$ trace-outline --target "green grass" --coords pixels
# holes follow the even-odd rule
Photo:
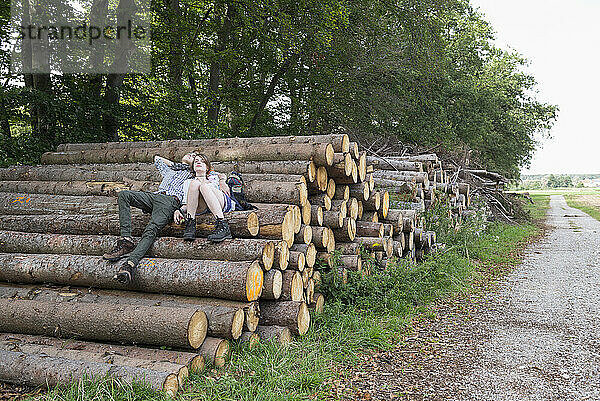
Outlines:
[[[494,222],[481,231],[485,224],[484,219],[476,219],[462,224],[459,230],[450,229],[451,224],[443,212],[428,217],[428,228],[438,230],[438,241],[447,244],[446,250],[426,259],[423,263],[412,265],[402,259],[386,271],[372,269],[371,275],[350,274],[348,285],[342,285],[337,275],[325,273],[322,291],[326,296],[327,303],[323,314],[313,316],[312,326],[307,335],[296,340],[286,348],[270,343],[264,343],[251,350],[236,343],[229,365],[223,370],[211,369],[206,375],[192,376],[177,398],[183,400],[301,400],[331,398],[332,383],[348,374],[350,367],[360,366],[360,357],[370,350],[390,349],[401,341],[410,329],[410,320],[426,312],[427,305],[438,298],[473,291],[473,282],[488,277],[498,277],[520,261],[519,249],[541,230],[532,222],[544,215],[547,202],[545,197],[536,197],[536,203],[530,210],[533,220],[517,226]],[[46,395],[46,399],[66,401],[147,399],[148,389],[128,386],[116,387],[113,381],[101,380],[54,389]]]
[[[522,193],[526,192],[533,196],[534,195],[570,195],[574,194],[578,195],[587,194],[600,194],[600,188],[558,188],[554,189],[534,190],[526,190],[512,191],[518,193]]]
[[[565,200],[570,207],[576,208],[588,214],[592,217],[600,221],[600,208],[591,205],[587,205],[582,203],[572,195],[568,196],[565,196]]]

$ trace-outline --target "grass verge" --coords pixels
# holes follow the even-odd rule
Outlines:
[[[472,291],[475,283],[487,277],[497,277],[521,261],[519,250],[541,230],[537,224],[547,208],[547,198],[536,197],[533,205],[528,207],[531,219],[519,225],[496,223],[487,225],[480,215],[456,228],[447,217],[447,211],[437,210],[427,216],[427,227],[438,232],[438,241],[446,243],[446,249],[415,266],[401,259],[384,271],[373,269],[367,277],[357,273],[350,274],[349,283],[343,286],[336,274],[325,273],[322,291],[326,296],[327,301],[324,313],[313,316],[312,326],[308,334],[285,347],[264,343],[251,350],[237,343],[227,368],[220,370],[212,369],[205,375],[191,377],[183,391],[176,397],[180,400],[300,400],[333,398],[332,391],[336,382],[347,374],[349,368],[359,363],[361,354],[373,350],[391,349],[406,335],[412,318],[426,312],[428,303],[445,296]],[[129,386],[115,387],[113,380],[98,381],[57,388],[44,395],[44,399],[66,401],[146,399],[146,390]]]
[[[592,217],[600,221],[600,205],[585,203],[585,196],[579,195],[565,195],[565,199],[567,203],[570,207],[576,208],[588,214]]]

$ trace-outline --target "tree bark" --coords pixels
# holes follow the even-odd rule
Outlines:
[[[310,326],[310,315],[306,303],[302,302],[287,301],[283,302],[261,301],[262,323],[269,326],[275,325],[288,327],[294,334],[303,335],[307,332]]]
[[[382,158],[374,156],[367,156],[366,163],[372,165],[377,169],[381,170],[402,171],[406,171],[423,172],[423,166],[421,162],[416,161],[412,161],[398,160],[386,158]]]
[[[204,370],[205,363],[203,357],[194,352],[189,352],[152,348],[145,348],[129,345],[124,345],[108,344],[69,339],[61,339],[50,337],[33,335],[9,333],[0,333],[0,341],[12,344],[16,346],[23,344],[48,346],[68,350],[79,350],[84,352],[100,354],[107,356],[117,356],[129,358],[136,360],[144,360],[150,363],[155,362],[168,362],[174,364],[187,366],[190,372],[194,372],[198,373]]]
[[[290,270],[296,270],[302,272],[304,269],[306,265],[306,257],[304,253],[297,251],[290,251],[289,265],[288,266]]]
[[[271,325],[273,326],[259,325],[256,331],[262,341],[274,341],[280,344],[285,345],[291,343],[292,339],[292,335],[290,330],[288,327]]]
[[[0,271],[0,279],[4,281],[28,283],[41,283],[50,282],[58,284],[84,286],[112,289],[122,289],[203,297],[218,297],[224,299],[247,301],[257,300],[261,294],[263,282],[263,272],[257,261],[253,262],[204,261],[176,259],[143,259],[134,273],[132,282],[128,285],[122,285],[112,279],[117,267],[95,256],[32,254],[0,254],[0,260],[3,267]]]
[[[313,311],[316,313],[322,313],[324,309],[325,298],[322,294],[318,293],[314,293],[313,298],[313,302],[307,306],[310,308],[308,309]]]
[[[230,346],[228,341],[224,339],[219,338],[207,337],[202,345],[198,351],[198,353],[204,357],[206,361],[216,367],[223,367],[225,364],[230,352]]]
[[[334,237],[337,242],[353,242],[356,236],[356,224],[355,220],[350,217],[346,217],[344,220],[344,224],[341,228],[337,228],[333,229]]]
[[[312,244],[304,245],[306,244],[295,244],[289,248],[291,252],[300,252],[304,253],[305,257],[306,267],[313,267],[316,261],[316,247]]]
[[[274,269],[265,273],[264,283],[264,287],[261,299],[276,300],[280,298],[282,290],[282,271]]]
[[[383,238],[384,234],[384,225],[381,223],[377,223],[365,221],[356,221],[356,235],[360,237],[370,237]]]
[[[59,384],[68,384],[75,380],[79,380],[85,377],[116,377],[128,382],[141,381],[148,383],[150,387],[156,391],[165,391],[168,396],[174,397],[178,389],[178,380],[176,375],[163,372],[158,372],[147,369],[118,366],[110,364],[81,361],[35,354],[28,354],[20,352],[0,351],[0,358],[3,362],[0,366],[0,380],[12,383],[38,387],[53,387]]]
[[[180,238],[162,237],[156,239],[147,256],[172,259],[179,259],[185,256],[188,259],[199,259],[233,261],[250,261],[258,259],[265,270],[270,270],[273,265],[276,241],[256,239],[230,239],[220,243],[214,243],[204,238],[198,238],[193,242],[182,241]],[[120,237],[116,236],[98,235],[44,234],[13,231],[0,231],[0,252],[13,253],[40,253],[92,255],[100,256],[113,246]]]
[[[282,284],[281,295],[279,298],[280,301],[301,301],[303,298],[303,289],[304,289],[301,272],[292,270],[288,270],[282,273]]]
[[[75,337],[89,340],[123,342],[196,349],[203,343],[207,332],[207,317],[203,311],[186,308],[175,308],[123,305],[49,302],[13,299],[0,299],[0,306],[4,312],[4,316],[0,323],[0,331],[55,336]]]

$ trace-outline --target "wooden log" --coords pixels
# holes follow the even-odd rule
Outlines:
[[[316,181],[318,189],[322,192],[324,192],[327,190],[328,180],[328,173],[327,169],[323,166],[321,166],[317,168],[316,175]]]
[[[45,302],[32,300],[8,299],[0,299],[0,306],[4,312],[4,316],[0,323],[0,330],[6,332],[58,336],[64,336],[103,341],[113,341],[117,340],[122,342],[170,346],[197,349],[205,339],[207,331],[207,317],[203,311],[186,308],[175,308],[123,305]]]
[[[19,343],[12,341],[2,341],[0,344],[0,351],[20,352],[32,355],[44,355],[49,357],[64,358],[64,359],[103,364],[107,363],[117,366],[146,369],[156,372],[164,372],[168,374],[173,374],[177,377],[179,387],[183,386],[185,381],[189,375],[189,370],[187,366],[164,361],[151,361],[116,355],[105,354],[96,352],[89,352],[76,349],[65,349],[55,346],[35,344]]]
[[[310,197],[310,201],[311,205],[316,205],[320,206],[325,210],[323,211],[328,211],[332,209],[332,201],[330,197],[326,194],[321,194],[313,196]]]
[[[338,242],[336,245],[336,250],[337,250],[342,254],[349,254],[347,255],[356,254],[356,255],[360,254],[361,246],[361,244],[357,242]]]
[[[336,191],[332,199],[335,200],[348,200],[350,196],[350,190],[349,185],[337,185],[336,183]]]
[[[335,192],[336,184],[334,179],[330,178],[328,181],[327,189],[326,191],[327,195],[332,199],[335,194]]]
[[[244,178],[246,174],[289,174],[302,175],[311,183],[315,181],[317,172],[317,168],[314,162],[302,160],[292,160],[288,161],[249,161],[227,162],[219,162],[211,163],[214,170],[220,172],[227,173],[234,171],[240,172]]]
[[[294,242],[294,237],[298,224],[298,209],[290,206],[278,205],[277,207],[271,208],[258,208],[257,219],[259,214],[263,218],[264,224],[258,226],[257,235],[259,238],[280,239],[284,240],[289,246]],[[201,223],[197,221],[197,231],[199,224],[206,224],[202,227],[206,230],[213,229],[215,225],[211,226],[205,220]],[[270,210],[274,214],[269,214]],[[228,217],[228,224],[230,220]]]
[[[294,244],[290,249],[290,251],[295,251],[304,253],[305,257],[306,267],[313,267],[316,261],[316,253],[317,253],[315,245],[311,243],[307,245],[305,244]]]
[[[303,298],[303,290],[304,288],[302,278],[302,274],[298,271],[286,270],[282,275],[282,288],[281,295],[279,299],[281,301],[301,301]]]
[[[384,224],[364,221],[356,221],[356,235],[360,237],[374,237],[383,238],[384,234]]]
[[[433,153],[429,154],[413,155],[405,156],[391,157],[391,159],[399,160],[412,161],[423,162],[421,163],[428,162],[436,164],[440,161],[439,160],[437,154]]]
[[[119,212],[116,198],[105,196],[73,196],[19,193],[0,193],[0,214],[13,214],[20,215],[47,214],[51,213],[60,214],[76,213],[87,214],[110,214]]]
[[[357,237],[356,242],[361,245],[366,249],[370,251],[384,251],[390,258],[393,254],[393,240],[388,237],[381,238],[365,237]]]
[[[325,297],[320,293],[314,293],[313,296],[313,302],[308,306],[310,311],[311,310],[317,313],[322,313],[324,309],[325,299]]]
[[[364,182],[366,179],[367,173],[367,169],[366,152],[362,152],[359,157],[357,162],[358,178],[359,182]]]
[[[377,211],[372,211],[364,210],[362,220],[366,221],[379,222],[379,217]],[[364,209],[364,205],[363,203],[363,207]]]
[[[414,229],[406,233],[405,231],[403,234],[405,239],[405,243],[404,250],[410,250],[408,251],[415,249],[414,234]]]
[[[381,220],[385,223],[392,225],[395,231],[399,232],[403,231],[403,221],[404,215],[402,210],[398,209],[388,209],[388,213],[386,218]]]
[[[348,201],[342,200],[333,200],[332,203],[331,210],[335,211],[339,211],[345,218],[348,214]]]
[[[301,244],[309,244],[312,242],[313,236],[313,230],[311,226],[309,225],[304,225],[304,223],[301,227],[300,232],[295,236],[294,243]]]
[[[362,183],[353,184],[349,185],[350,196],[356,198],[361,201],[366,201],[368,200],[370,196],[370,192],[369,183],[367,182],[360,182]]]
[[[282,291],[282,285],[283,281],[282,276],[282,272],[274,268],[273,270],[266,272],[264,276],[264,287],[263,292],[261,296],[262,299],[275,300],[279,299],[281,295]]]
[[[324,143],[284,144],[283,145],[279,144],[267,144],[259,146],[221,146],[217,145],[209,147],[203,146],[200,150],[193,147],[176,147],[156,149],[150,148],[99,150],[87,150],[44,153],[41,158],[41,164],[129,163],[142,162],[148,163],[153,161],[155,155],[158,154],[170,160],[180,160],[186,154],[192,151],[199,151],[207,156],[210,161],[279,161],[312,160],[318,166],[329,166],[333,163],[334,147],[330,144]]]
[[[323,212],[323,225],[327,227],[334,228],[339,228],[343,227],[344,218],[346,217],[346,214],[336,210],[327,211]]]
[[[344,266],[347,270],[356,271],[361,271],[362,269],[362,259],[360,255],[341,255],[339,260],[341,264],[345,265]]]
[[[350,177],[352,173],[352,165],[353,163],[351,155],[347,153],[343,154],[338,153],[334,155],[334,162],[331,166],[327,167],[329,177],[337,179],[343,178]]]
[[[356,234],[356,223],[354,219],[350,217],[346,217],[344,220],[344,224],[342,228],[337,228],[333,229],[334,236],[336,241],[341,242],[350,242],[354,241]]]
[[[312,207],[311,203],[307,200],[300,208],[301,216],[301,222],[304,224],[309,225],[314,224],[316,223],[312,221]]]
[[[26,334],[8,333],[0,333],[0,340],[2,343],[11,344],[15,347],[21,347],[24,345],[35,345],[49,347],[64,350],[76,350],[92,354],[99,354],[112,361],[119,360],[119,358],[127,358],[137,361],[144,361],[155,366],[161,366],[161,364],[166,362],[171,364],[187,366],[189,371],[195,373],[203,372],[205,365],[204,357],[194,352],[188,352],[154,348],[147,348],[129,345],[109,344],[71,339],[62,339],[51,337]],[[9,350],[18,351],[17,348]]]
[[[89,286],[112,289],[123,289],[204,297],[217,297],[225,299],[248,301],[257,300],[261,294],[263,283],[263,272],[258,262],[238,262],[174,259],[144,259],[134,272],[132,282],[128,285],[123,285],[112,279],[115,271],[115,266],[95,256],[70,255],[28,254],[0,254],[0,280],[12,282],[33,283],[45,283],[49,282],[66,285]]]
[[[315,285],[314,280],[310,278],[306,287],[304,291],[303,298],[307,305],[308,305],[312,302],[315,289]]]
[[[247,345],[248,349],[252,350],[253,349],[257,346],[258,346],[260,342],[260,338],[258,334],[254,332],[245,331],[247,332],[243,332],[239,339],[239,343]]]
[[[327,246],[326,248],[327,252],[333,252],[335,249],[336,240],[335,242],[335,236],[332,229],[328,227],[329,234],[328,235],[328,241]]]
[[[381,205],[381,195],[379,191],[373,191],[370,196],[369,199],[364,202],[363,203],[363,209],[369,211],[377,211],[380,209]]]
[[[402,171],[406,171],[423,172],[423,166],[421,162],[414,161],[410,161],[398,160],[387,158],[382,158],[375,156],[367,156],[366,160],[367,164],[373,165],[376,168],[382,170]]]
[[[256,302],[239,302],[207,298],[201,298],[170,295],[141,293],[129,291],[84,289],[80,287],[56,288],[43,287],[28,285],[14,285],[0,284],[0,298],[10,298],[27,299],[45,302],[94,303],[99,304],[157,306],[172,308],[189,308],[204,312],[208,319],[207,335],[232,339],[237,339],[242,332],[246,315],[249,319],[247,326],[254,329],[257,325],[258,311]]]
[[[383,236],[392,237],[394,236],[394,229],[393,225],[388,223],[384,223],[383,226]]]
[[[287,301],[285,302],[261,301],[262,321],[265,325],[275,325],[288,327],[294,334],[303,335],[307,332],[310,326],[310,316],[306,302]]]
[[[285,345],[289,344],[292,340],[292,335],[290,330],[288,327],[271,325],[273,326],[259,325],[256,331],[262,341],[274,341],[280,344]]]
[[[290,251],[289,266],[290,270],[296,270],[302,272],[304,269],[306,265],[306,257],[304,253],[302,252],[294,251]]]
[[[275,247],[274,263],[274,267],[278,268],[281,270],[285,270],[287,269],[290,257],[289,245],[284,241],[279,241]]]
[[[350,154],[353,159],[358,160],[360,156],[358,143],[356,142],[350,142],[349,154]]]
[[[362,201],[358,201],[358,214],[357,219],[361,219],[363,218],[364,210]]]
[[[170,397],[174,397],[178,390],[178,377],[172,373],[152,371],[148,369],[117,366],[110,364],[67,359],[39,354],[30,354],[0,350],[0,358],[3,362],[0,366],[0,380],[12,383],[38,387],[45,386],[53,387],[59,384],[68,384],[74,380],[79,380],[85,377],[94,377],[98,378],[107,377],[119,378],[128,382],[139,381],[145,381],[154,391],[163,391]]]
[[[429,178],[427,172],[422,172],[404,171],[400,172],[396,171],[380,170],[375,170],[372,174],[375,178],[391,180],[406,181],[410,181],[414,179],[417,183],[422,183],[427,189],[430,183]]]
[[[330,229],[327,227],[317,227],[313,229],[313,239],[312,237],[313,242],[318,249],[326,249],[329,243],[329,239]]]
[[[323,226],[323,209],[321,206],[315,205],[311,205],[311,220],[310,224],[316,224],[319,226]]]
[[[145,168],[133,170],[126,169],[117,170],[91,169],[76,165],[68,166],[13,166],[0,169],[0,180],[5,181],[75,181],[84,179],[90,181],[101,181],[105,182],[129,180],[136,181],[161,181],[161,175],[152,164],[144,164]]]
[[[358,217],[359,212],[358,201],[355,197],[351,197],[347,204],[347,209],[348,217],[352,217],[355,221]]]
[[[224,339],[219,338],[207,337],[198,351],[199,354],[203,356],[208,363],[214,366],[219,368],[224,366],[229,356],[230,350],[230,345],[228,341]]]
[[[204,259],[238,261],[250,261],[258,259],[264,269],[269,270],[273,266],[276,246],[279,241],[255,239],[229,239],[217,244],[204,238],[198,238],[193,242],[185,242],[178,238],[162,237],[156,239],[146,256],[177,259],[184,255],[189,259]],[[100,235],[39,234],[0,230],[0,252],[11,253],[44,253],[94,255],[100,256],[113,246],[120,237],[116,236]]]
[[[388,191],[380,191],[381,197],[381,206],[379,210],[378,211],[381,216],[385,219],[387,216],[390,206],[390,196]]]

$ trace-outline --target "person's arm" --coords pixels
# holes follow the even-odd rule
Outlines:
[[[157,155],[155,155],[154,158],[154,164],[157,169],[161,174],[164,177],[167,173],[171,171],[170,166],[173,165],[173,162],[167,159]]]
[[[219,187],[221,190],[221,191],[225,193],[229,196],[231,196],[230,191],[230,189],[226,182],[226,175],[221,173],[217,173],[219,177]]]

